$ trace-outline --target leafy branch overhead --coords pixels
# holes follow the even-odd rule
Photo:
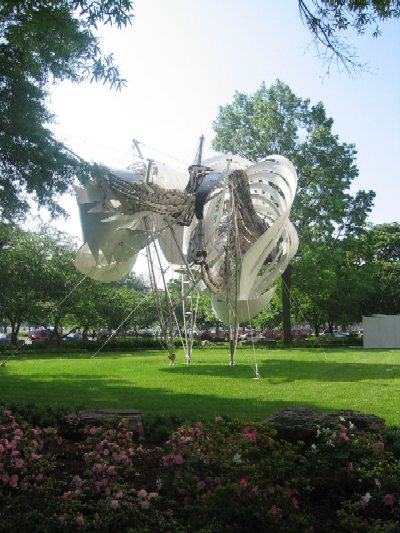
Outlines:
[[[355,73],[366,67],[361,63],[358,58],[354,47],[347,42],[344,35],[352,31],[359,35],[364,35],[369,28],[373,37],[381,36],[381,23],[386,20],[400,18],[400,0],[298,0],[298,6],[301,18],[313,36],[319,56],[323,58],[329,74],[332,63],[336,64],[339,69],[344,67],[350,74]]]
[[[128,0],[106,1],[13,1],[5,0],[0,5],[0,109],[2,117],[2,125],[0,131],[0,218],[7,219],[27,212],[29,208],[28,199],[33,198],[41,206],[46,206],[55,214],[63,212],[57,202],[56,196],[67,191],[76,176],[83,180],[93,169],[71,153],[56,140],[47,126],[53,119],[46,106],[46,88],[48,83],[66,80],[77,82],[87,79],[107,84],[112,88],[121,89],[125,82],[113,60],[113,56],[102,53],[96,30],[100,24],[114,24],[119,28],[129,25],[133,20],[132,2]]]

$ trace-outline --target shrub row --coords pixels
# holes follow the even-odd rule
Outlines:
[[[309,533],[398,532],[400,527],[400,461],[389,448],[385,450],[376,435],[360,434],[350,420],[338,419],[335,429],[320,428],[311,443],[279,441],[272,427],[262,422],[229,420],[217,415],[214,422],[198,422],[170,428],[169,439],[158,446],[149,445],[147,437],[136,439],[123,418],[114,424],[86,427],[83,440],[75,441],[60,435],[56,428],[39,425],[6,409],[0,416],[0,532],[65,533],[72,531],[138,533],[174,532],[181,533],[263,532],[290,533]],[[152,431],[157,430],[158,423],[153,419]]]

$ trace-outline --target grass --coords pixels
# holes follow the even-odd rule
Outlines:
[[[38,405],[67,406],[74,408],[116,408],[137,409],[150,414],[175,415],[189,419],[209,419],[221,415],[255,420],[264,418],[274,411],[297,405],[323,410],[352,409],[384,417],[388,425],[400,425],[400,350],[365,350],[361,348],[318,350],[279,350],[257,349],[255,354],[261,376],[261,380],[254,379],[254,356],[251,348],[243,347],[238,350],[236,366],[229,368],[227,348],[195,349],[192,366],[186,365],[183,352],[178,350],[176,367],[169,367],[166,354],[158,351],[145,351],[133,354],[105,353],[92,358],[90,354],[49,354],[21,355],[8,361],[4,367],[0,367],[0,400],[10,403],[34,403]]]

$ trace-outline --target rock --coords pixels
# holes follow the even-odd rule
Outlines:
[[[335,429],[342,423],[341,417],[347,422],[353,422],[355,432],[369,432],[377,435],[379,441],[383,434],[385,423],[383,419],[371,414],[367,414],[351,410],[340,410],[326,413],[320,412],[304,407],[293,407],[273,413],[267,420],[277,430],[279,438],[293,442],[300,440],[307,442],[315,437],[318,427],[329,427]]]
[[[79,432],[83,427],[97,424],[105,421],[110,422],[123,418],[127,420],[127,425],[128,429],[138,435],[142,435],[143,433],[142,417],[140,411],[120,409],[114,410],[104,410],[82,411],[76,413],[68,416],[65,420],[65,423],[69,431],[74,432]]]

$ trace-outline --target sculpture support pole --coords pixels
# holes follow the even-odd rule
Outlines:
[[[283,325],[283,346],[288,347],[292,344],[291,321],[291,303],[290,299],[291,283],[291,279],[292,267],[290,263],[286,268],[282,275],[282,303]]]

